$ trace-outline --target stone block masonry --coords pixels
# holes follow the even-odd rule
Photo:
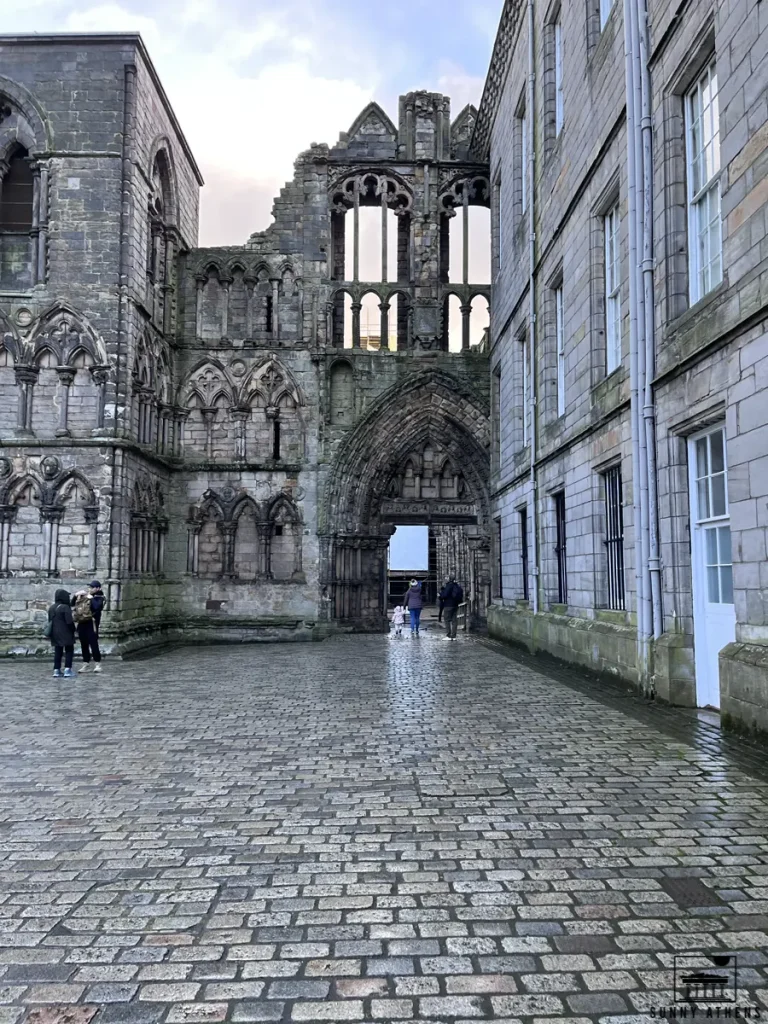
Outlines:
[[[386,551],[393,524],[381,510],[383,499],[434,493],[465,533],[467,586],[482,614],[488,598],[488,358],[470,326],[472,304],[489,300],[488,282],[448,281],[450,220],[490,201],[485,167],[467,153],[475,109],[469,106],[451,122],[449,98],[421,91],[402,97],[396,126],[376,103],[366,108],[335,146],[317,145],[297,157],[295,176],[275,199],[273,225],[236,247],[197,248],[198,202],[202,179],[141,40],[136,35],[75,36],[0,37],[0,542],[0,604],[0,647],[18,652],[42,649],[40,626],[56,586],[76,587],[95,575],[105,584],[104,647],[117,654],[172,640],[311,639],[338,628],[386,628]],[[361,218],[368,210],[397,239],[395,264],[367,280],[361,272]],[[449,323],[450,298],[461,303],[461,320]]]

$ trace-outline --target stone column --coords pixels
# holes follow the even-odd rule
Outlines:
[[[279,323],[279,299],[280,279],[271,279],[272,291],[272,336],[273,340],[278,341],[280,336]]]
[[[381,275],[381,282],[386,283],[388,279],[387,275],[388,271],[388,244],[387,233],[388,223],[387,212],[388,214],[386,180],[385,182],[381,197],[381,262],[382,266]]]
[[[236,431],[235,440],[235,458],[238,460],[246,460],[246,426],[250,412],[250,409],[233,409],[231,413],[235,426]]]
[[[352,338],[353,348],[359,349],[361,345],[360,326],[360,316],[362,305],[360,302],[353,302],[351,305],[352,319]]]
[[[295,580],[303,579],[302,556],[302,538],[303,534],[301,522],[293,522],[292,527],[294,546],[294,561],[292,577]]]
[[[359,281],[359,197],[359,179],[356,179],[354,185],[353,227],[353,282]]]
[[[255,277],[244,275],[244,284],[246,295],[246,338],[252,339],[254,331],[253,319],[254,301],[254,294],[257,282]]]
[[[75,379],[76,372],[74,368],[69,366],[57,366],[56,369],[60,385],[60,396],[61,400],[59,421],[59,425],[56,431],[56,437],[70,437],[71,433],[68,427],[68,413],[70,389]]]
[[[9,575],[9,559],[10,537],[11,527],[16,517],[18,510],[18,506],[12,505],[0,505],[0,577]]]
[[[94,382],[99,388],[97,415],[97,424],[94,432],[98,433],[104,428],[106,397],[106,386],[109,376],[109,367],[97,366],[92,366],[89,371]]]
[[[465,285],[469,283],[469,182],[465,180],[462,190],[462,215],[463,219],[462,258],[462,280]]]
[[[30,279],[33,286],[37,283],[38,261],[39,222],[40,200],[40,166],[35,160],[28,160],[33,176],[33,187],[32,220],[29,243]]]
[[[166,519],[158,523],[157,528],[157,573],[161,575],[164,571],[164,565],[166,542],[168,531],[168,523]]]
[[[469,349],[470,345],[470,324],[471,304],[465,303],[460,306],[460,308],[462,319],[462,349],[465,351]]]
[[[19,387],[19,401],[17,415],[17,427],[15,433],[20,436],[28,436],[32,434],[32,404],[33,396],[32,389],[37,380],[39,371],[38,367],[30,366],[16,366],[15,371],[16,382]]]
[[[206,434],[206,454],[209,459],[213,458],[213,425],[217,411],[215,407],[204,407],[200,409],[205,426]]]
[[[44,547],[43,562],[43,571],[48,575],[53,576],[58,575],[56,567],[57,562],[59,526],[64,510],[62,506],[42,506],[40,510],[40,516],[43,526]]]
[[[222,563],[223,575],[233,578],[236,574],[234,565],[235,547],[235,537],[237,529],[237,522],[218,523],[222,539],[223,554]]]
[[[222,340],[226,339],[228,335],[228,319],[229,309],[230,279],[222,279],[219,281],[220,293],[221,331]]]
[[[203,331],[203,301],[204,289],[207,283],[207,276],[200,274],[195,276],[196,288],[196,337],[201,340]]]
[[[272,531],[272,524],[268,522],[260,522],[256,524],[258,539],[258,569],[260,578],[271,579],[272,575],[270,563],[270,542]]]
[[[271,433],[272,437],[271,451],[268,457],[275,458],[276,440],[276,431],[279,431],[279,411],[277,407],[273,406],[266,406],[265,413],[267,419],[272,425]],[[279,446],[279,432],[277,436],[278,448]]]
[[[39,179],[39,200],[37,254],[37,268],[36,279],[38,284],[46,283],[47,275],[48,216],[49,194],[49,168],[47,163],[40,162]]]
[[[199,539],[202,523],[188,524],[187,568],[187,572],[193,575],[198,575],[199,569]]]
[[[174,425],[174,442],[173,453],[176,457],[181,456],[183,448],[183,427],[190,414],[190,410],[175,408],[173,411]]]
[[[85,506],[84,511],[85,521],[89,528],[89,556],[88,569],[91,574],[95,574],[97,570],[98,556],[98,525],[99,505],[93,506]]]
[[[384,302],[379,304],[381,316],[380,334],[381,336],[381,349],[389,349],[389,313],[390,307],[389,303]]]

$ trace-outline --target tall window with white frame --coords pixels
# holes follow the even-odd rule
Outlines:
[[[560,491],[553,496],[555,520],[555,552],[557,567],[557,602],[562,605],[567,604],[566,530],[565,491]]]
[[[601,32],[604,27],[610,15],[613,6],[614,0],[599,0],[600,26]]]
[[[522,596],[523,600],[529,600],[529,571],[528,548],[528,515],[527,506],[519,510],[521,554],[522,590]]]
[[[564,416],[566,409],[566,373],[564,327],[563,290],[562,284],[554,290],[555,308],[555,327],[557,362],[557,417]]]
[[[525,447],[529,442],[529,408],[530,382],[529,378],[530,372],[528,339],[526,334],[523,334],[519,341],[521,354],[520,358],[522,387],[522,408],[521,412],[522,428],[522,443]]]
[[[720,152],[718,84],[715,59],[712,59],[685,98],[689,248],[689,289],[691,302],[695,303],[722,281],[722,242],[720,200]]]
[[[605,325],[606,347],[606,373],[609,374],[621,364],[621,301],[620,294],[621,280],[620,257],[620,219],[618,201],[604,217],[605,263]]]
[[[615,466],[605,472],[603,478],[605,501],[605,543],[607,562],[607,575],[606,602],[607,608],[615,610],[625,610],[623,499],[621,466]]]
[[[554,67],[555,89],[555,135],[559,136],[563,127],[564,116],[563,93],[563,45],[562,22],[562,7],[554,23]]]

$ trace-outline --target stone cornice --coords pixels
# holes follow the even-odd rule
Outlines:
[[[470,143],[470,157],[484,163],[489,162],[491,131],[503,88],[511,52],[519,29],[524,0],[505,0],[502,12],[476,121]]]

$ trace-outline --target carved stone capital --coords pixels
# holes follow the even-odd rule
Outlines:
[[[7,523],[11,523],[15,521],[18,510],[18,506],[14,505],[4,504],[0,506],[0,522]]]
[[[19,365],[15,367],[15,375],[16,383],[20,385],[33,384],[37,382],[39,371],[39,367]]]
[[[98,504],[91,506],[85,506],[83,510],[86,524],[94,524],[98,522],[99,508]]]
[[[110,367],[106,366],[92,366],[89,371],[94,382],[98,385],[106,384],[109,377]]]
[[[76,368],[69,366],[58,366],[55,368],[60,383],[66,387],[70,387],[74,382],[76,374]]]
[[[40,507],[40,517],[42,522],[60,522],[64,512],[64,507],[56,505],[44,505]]]

